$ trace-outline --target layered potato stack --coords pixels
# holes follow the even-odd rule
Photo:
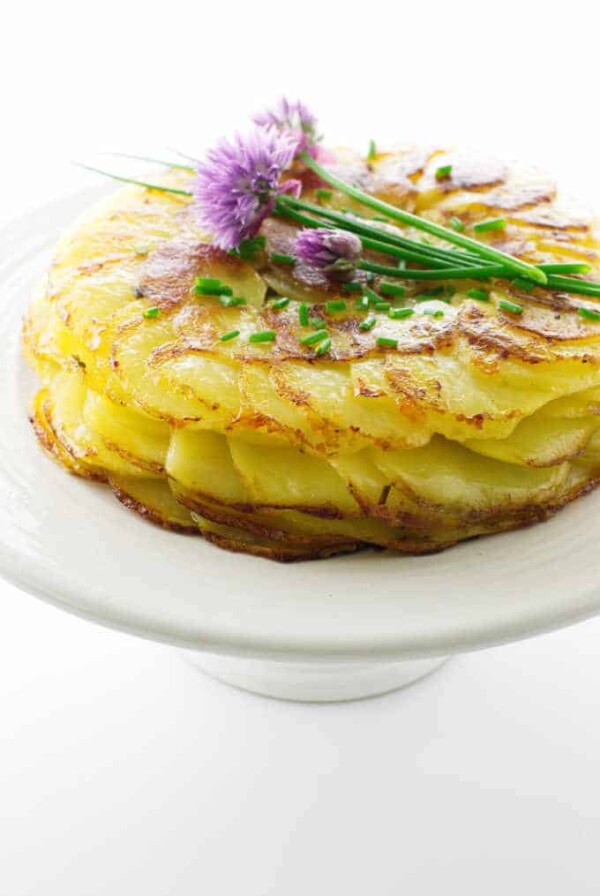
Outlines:
[[[394,321],[381,311],[372,331],[358,329],[365,315],[354,308],[354,296],[316,270],[269,261],[270,252],[289,252],[296,227],[273,217],[262,226],[268,246],[249,262],[219,250],[199,231],[191,199],[129,186],[87,214],[59,243],[51,269],[35,295],[24,322],[24,349],[41,382],[32,410],[33,426],[43,447],[72,474],[108,482],[121,502],[171,529],[199,533],[223,547],[282,560],[316,558],[373,545],[416,554],[439,549],[473,536],[516,528],[545,518],[600,480],[600,323],[582,318],[578,308],[597,308],[595,299],[492,281],[487,303],[469,298],[466,291],[482,283],[460,281],[453,296],[413,298],[431,285],[415,284],[398,304],[416,307],[413,317]],[[403,148],[368,161],[343,152],[337,154],[336,172],[370,193],[443,224],[459,217],[470,236],[474,222],[502,216],[507,226],[479,238],[533,263],[587,261],[600,276],[598,245],[590,221],[562,205],[551,182],[531,172],[439,151]],[[300,341],[299,305],[310,302],[310,317],[321,317],[333,340],[330,353],[320,356]],[[248,304],[230,307],[193,291],[197,277],[218,278]],[[250,344],[249,334],[270,329],[278,334],[274,343]],[[187,187],[191,174],[170,171],[161,183]],[[365,210],[334,193],[328,205],[364,214]],[[348,310],[328,314],[324,302],[343,298]],[[520,316],[499,308],[501,298],[522,305]],[[440,183],[434,171],[451,162],[452,177]],[[375,340],[383,335],[398,340],[397,349],[381,348]],[[272,308],[276,295],[292,299],[285,308]],[[314,198],[315,183],[306,180],[303,198]],[[236,328],[240,337],[222,342],[220,336]],[[155,318],[142,316],[149,307],[161,309]]]

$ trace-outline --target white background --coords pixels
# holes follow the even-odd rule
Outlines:
[[[93,627],[0,585],[0,896],[197,896],[363,896],[534,893],[556,896],[598,893],[600,624],[592,622],[544,638],[458,659],[427,680],[401,693],[363,703],[323,707],[277,703],[237,692],[203,678],[167,649]],[[591,3],[414,4],[254,3],[57,3],[4,4],[0,13],[1,222],[60,192],[91,182],[68,161],[97,159],[97,151],[157,152],[171,146],[195,153],[217,136],[242,126],[249,114],[282,93],[303,98],[315,109],[330,140],[366,146],[369,138],[478,145],[543,164],[585,199],[598,205],[595,36]]]

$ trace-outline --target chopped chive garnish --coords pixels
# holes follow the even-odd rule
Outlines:
[[[335,300],[326,302],[326,308],[327,312],[341,312],[346,310],[347,305],[345,301],[341,300]]]
[[[158,317],[160,313],[160,307],[152,307],[144,310],[143,313],[143,317],[147,319],[153,319]]]
[[[465,228],[464,222],[459,218],[453,215],[449,220],[449,224],[451,228],[455,231],[459,233],[463,232]]]
[[[371,304],[375,304],[381,301],[381,297],[373,290],[369,287],[365,286],[364,289],[364,296],[368,298],[368,299]]]
[[[258,252],[262,251],[266,245],[266,238],[262,236],[258,236],[241,241],[238,247],[238,253],[241,259],[248,261],[254,260]]]
[[[476,300],[485,302],[489,301],[489,295],[487,291],[482,289],[473,288],[468,290],[467,293],[468,297]]]
[[[327,201],[331,199],[334,193],[330,190],[321,188],[315,189],[315,195],[319,200],[323,201]]]
[[[363,321],[359,325],[359,329],[363,331],[368,331],[372,329],[375,325],[378,320],[374,317],[370,317]]]
[[[388,318],[396,320],[406,318],[411,316],[415,313],[413,308],[401,308],[399,309],[390,309],[388,312]]]
[[[406,259],[402,258],[401,257],[398,261],[398,265],[397,266],[399,270],[406,270],[407,266]]]
[[[328,337],[319,344],[315,350],[315,355],[321,356],[327,352],[331,347],[332,341],[331,343],[331,338]]]
[[[290,298],[285,297],[274,300],[271,304],[271,307],[276,310],[280,310],[286,307],[290,302]]]
[[[352,281],[354,282],[349,282],[342,285],[342,291],[347,292],[361,292],[364,286],[360,282]]]
[[[390,302],[383,301],[379,301],[374,303],[374,306],[377,311],[387,311],[389,310],[391,306]]]
[[[233,296],[233,290],[228,286],[224,284],[219,280],[214,278],[197,278],[194,288],[195,293],[199,295],[214,296]]]
[[[524,309],[522,305],[503,299],[498,302],[498,307],[504,311],[514,314],[522,314]]]
[[[281,264],[291,265],[296,263],[296,258],[291,255],[283,253],[271,253],[270,257],[270,261],[274,263]]]
[[[369,298],[366,294],[356,299],[355,304],[355,308],[358,310],[362,310],[364,311],[368,309],[369,305]]]
[[[501,230],[505,228],[506,224],[506,220],[503,218],[496,218],[474,224],[473,228],[474,232],[479,233]]]
[[[595,310],[582,307],[581,306],[578,310],[579,316],[588,320],[594,321],[596,322],[600,321],[600,311]]]
[[[378,337],[376,340],[376,344],[383,347],[397,348],[398,344],[398,340],[396,339],[385,337]]]
[[[512,281],[512,285],[521,290],[528,291],[536,287],[536,284],[532,281],[525,278],[516,278]]]
[[[372,138],[369,142],[367,157],[368,161],[373,161],[376,157],[377,153],[376,142]]]
[[[444,317],[444,311],[440,309],[424,308],[421,313],[437,318]]]
[[[249,336],[249,343],[262,343],[271,342],[275,341],[276,337],[276,332],[272,330],[265,330],[254,333]]]
[[[240,335],[240,330],[235,329],[225,333],[220,336],[220,341],[226,342],[232,340],[236,338]]]
[[[195,282],[195,288],[197,289],[205,287],[210,288],[216,288],[222,285],[222,281],[217,278],[210,278],[198,277]]]
[[[318,343],[324,339],[328,338],[328,332],[326,329],[322,329],[315,332],[308,334],[300,339],[300,343],[303,345],[307,345],[309,346]]]
[[[384,295],[403,297],[406,295],[406,289],[404,286],[392,283],[385,280],[382,280],[379,285],[379,291]]]
[[[219,300],[222,305],[226,307],[233,307],[247,304],[247,300],[242,297],[237,297],[226,295],[220,295]]]
[[[441,166],[437,168],[435,174],[436,180],[442,180],[450,177],[452,170],[452,164],[446,164],[448,165]]]
[[[308,304],[303,302],[299,307],[299,321],[301,326],[309,326],[309,308]]]
[[[309,317],[309,322],[310,326],[314,328],[319,329],[323,328],[325,322],[319,317],[313,317]]]
[[[445,296],[445,291],[444,287],[439,287],[419,293],[414,297],[416,301],[420,301],[427,300],[431,298],[441,298]]]

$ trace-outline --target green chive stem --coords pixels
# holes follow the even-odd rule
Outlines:
[[[161,159],[133,154],[114,152],[108,152],[107,155],[152,163],[155,164],[159,164],[166,167],[191,172],[195,172],[195,168],[192,166],[180,164]]]
[[[583,307],[579,307],[578,312],[579,316],[585,319],[590,320],[596,322],[600,321],[600,311],[593,310]]]
[[[127,178],[119,175],[78,162],[74,162],[75,165],[86,170],[105,176],[116,181],[136,185],[145,188],[172,194],[186,196],[192,196],[192,192],[187,190],[167,187],[131,178]]]
[[[360,203],[401,223],[425,232],[466,249],[483,258],[493,261],[497,264],[526,276],[538,283],[547,284],[546,274],[534,266],[482,243],[402,209],[397,208],[350,185],[329,172],[313,159],[307,152],[303,151],[299,156],[306,166],[318,175],[324,181]]]
[[[433,280],[456,279],[476,279],[493,276],[504,276],[507,268],[497,265],[493,265],[478,267],[444,268],[436,270],[426,270],[408,269],[402,270],[368,261],[359,261],[357,267],[363,270],[370,271],[397,279],[408,280]]]

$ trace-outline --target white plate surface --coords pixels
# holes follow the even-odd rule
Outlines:
[[[596,613],[600,605],[600,493],[580,499],[546,523],[520,531],[468,542],[438,555],[406,557],[369,552],[327,560],[286,565],[222,551],[199,538],[186,537],[157,529],[121,506],[105,488],[71,477],[41,453],[27,420],[27,405],[34,383],[19,355],[19,324],[33,284],[47,266],[57,234],[98,194],[86,194],[62,199],[20,219],[0,231],[0,338],[4,357],[0,373],[0,573],[20,587],[97,622],[162,641],[226,653],[277,657],[386,658],[445,654],[511,640],[567,624]]]

